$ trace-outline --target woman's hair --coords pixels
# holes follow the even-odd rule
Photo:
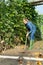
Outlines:
[[[22,19],[25,20],[26,20],[26,21],[31,19],[26,17]]]

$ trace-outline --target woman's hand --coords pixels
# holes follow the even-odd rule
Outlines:
[[[26,37],[28,37],[29,33],[30,32],[27,32]]]

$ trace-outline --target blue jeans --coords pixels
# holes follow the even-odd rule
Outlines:
[[[34,40],[35,36],[34,35],[36,31],[36,29],[34,30],[30,33],[30,40]]]

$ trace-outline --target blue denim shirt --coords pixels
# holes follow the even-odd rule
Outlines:
[[[30,28],[30,33],[33,32],[37,31],[36,30],[36,26],[30,21],[28,22],[27,22],[26,26],[28,29],[29,30]]]

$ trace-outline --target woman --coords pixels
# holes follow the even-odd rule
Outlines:
[[[29,34],[30,36],[30,45],[29,49],[31,50],[33,48],[34,38],[35,36],[34,35],[36,31],[36,27],[29,19],[25,18],[24,17],[23,21],[28,30],[28,33],[26,34],[27,38]]]

